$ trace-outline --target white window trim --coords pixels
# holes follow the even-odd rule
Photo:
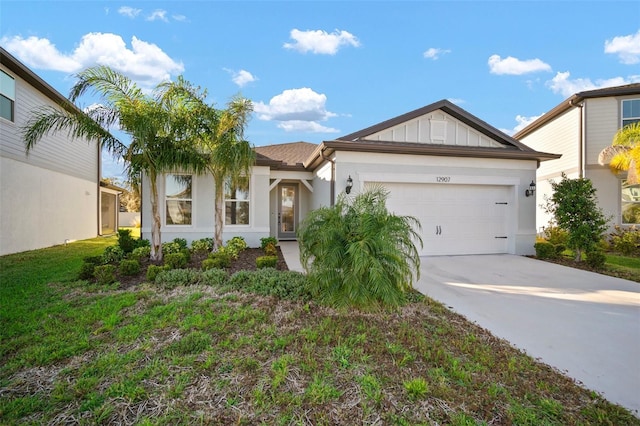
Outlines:
[[[168,173],[163,175],[163,179],[162,183],[163,187],[163,193],[162,214],[161,216],[164,227],[172,229],[183,229],[194,228],[196,220],[195,210],[195,199],[194,195],[195,193],[196,179],[194,179],[194,175],[187,173]],[[191,201],[191,224],[168,224],[166,215],[167,215],[166,209],[168,199],[167,196],[167,191],[166,182],[168,176],[191,176],[191,199],[181,199],[171,198],[171,200]]]
[[[4,70],[0,70],[4,74],[8,77],[13,81],[13,97],[10,97],[8,93],[0,92],[0,95],[8,99],[12,102],[12,119],[10,119],[0,116],[0,120],[1,119],[9,123],[15,123],[16,117],[16,78]]]
[[[224,196],[223,199],[223,229],[251,228],[254,215],[253,208],[252,190],[253,182],[253,175],[248,176],[242,176],[248,178],[248,195],[246,200],[230,199],[226,199],[226,177],[223,192]],[[249,222],[246,224],[226,224],[226,205],[227,201],[244,202],[249,203]]]
[[[640,98],[628,98],[630,99],[625,99],[621,100],[620,107],[620,128],[621,128],[625,125],[623,124],[625,120],[634,120],[638,122],[640,122],[640,116],[626,117],[625,119],[624,114],[624,103],[627,102],[636,101],[640,102]]]

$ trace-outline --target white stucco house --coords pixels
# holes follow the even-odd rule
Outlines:
[[[43,138],[27,157],[21,130],[27,122],[31,111],[43,105],[56,106],[69,101],[37,75],[5,50],[0,47],[0,255],[57,245],[69,241],[91,238],[103,233],[100,211],[104,208],[109,211],[108,206],[102,203],[101,193],[105,194],[104,203],[117,202],[117,190],[100,187],[100,151],[96,144],[80,140],[71,140],[64,131]]]
[[[640,185],[627,185],[625,173],[614,175],[607,166],[598,164],[598,158],[601,151],[612,143],[613,136],[623,126],[640,120],[640,83],[627,85],[580,92],[573,95],[515,134],[514,138],[535,149],[562,154],[562,158],[544,163],[538,169],[536,199],[537,211],[537,227],[540,232],[548,224],[550,217],[544,210],[545,197],[552,194],[550,180],[560,181],[562,172],[570,178],[584,177],[591,180],[595,188],[599,203],[605,214],[612,217],[609,226],[640,224]]]
[[[252,173],[240,187],[226,189],[224,239],[242,235],[250,246],[259,246],[261,237],[274,236],[281,240],[295,239],[298,226],[310,210],[332,204],[350,183],[353,195],[373,183],[383,184],[390,192],[387,208],[398,214],[416,216],[422,224],[423,255],[487,254],[494,253],[533,254],[536,232],[535,197],[527,195],[541,162],[559,158],[559,155],[533,150],[448,101],[443,100],[337,139],[316,144],[301,142],[256,147],[257,159]],[[178,237],[190,240],[213,236],[214,216],[214,192],[211,177],[194,175],[179,179],[170,174],[161,178],[158,186],[162,204],[162,239],[166,242]],[[142,236],[149,239],[151,228],[149,182],[143,182]]]

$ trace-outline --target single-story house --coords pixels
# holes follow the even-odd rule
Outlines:
[[[57,106],[70,103],[67,99],[17,59],[0,47],[0,255],[19,252],[62,244],[69,241],[91,238],[104,233],[101,214],[103,207],[101,194],[107,194],[105,200],[112,200],[114,193],[111,189],[100,187],[101,155],[98,145],[82,140],[72,140],[65,131],[45,136],[27,156],[21,130],[28,121],[32,111],[42,106]]]
[[[537,218],[537,225],[539,232],[549,224],[550,217],[541,206],[545,204],[545,197],[552,194],[550,180],[560,181],[563,172],[570,178],[589,178],[596,189],[599,204],[606,215],[611,217],[610,226],[621,225],[640,225],[640,185],[629,185],[626,181],[626,173],[613,174],[608,166],[599,164],[599,155],[602,150],[611,144],[615,133],[625,125],[640,121],[640,83],[586,91],[573,95],[515,134],[514,138],[535,149],[562,154],[560,159],[543,163],[538,171],[536,202],[538,207]]]
[[[447,100],[442,100],[345,136],[318,144],[299,142],[256,147],[257,159],[250,176],[237,187],[226,186],[223,239],[242,235],[250,246],[259,246],[261,237],[274,236],[280,240],[295,239],[299,224],[311,210],[332,204],[351,185],[351,195],[363,190],[370,184],[383,184],[391,193],[386,207],[397,214],[416,216],[421,223],[424,246],[421,255],[442,255],[508,253],[525,255],[534,253],[536,198],[531,196],[537,169],[543,161],[556,159],[561,156],[531,149]],[[179,236],[190,241],[214,235],[214,190],[211,176],[176,176],[168,173],[158,183],[162,208],[162,239],[167,242]],[[149,181],[144,181],[142,195],[142,236],[149,239],[151,228]]]

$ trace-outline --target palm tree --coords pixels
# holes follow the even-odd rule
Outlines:
[[[627,171],[627,183],[632,184],[636,184],[640,183],[640,122],[636,122],[625,126],[616,132],[612,141],[612,145],[607,147],[600,152],[598,161],[600,165],[609,165],[612,172],[617,173],[623,171]]]
[[[161,226],[157,180],[160,174],[176,170],[199,172],[204,166],[203,156],[195,150],[192,139],[194,109],[192,104],[172,90],[174,83],[163,83],[157,86],[151,95],[147,95],[127,77],[105,66],[96,66],[76,74],[77,80],[71,90],[69,98],[72,103],[90,90],[100,97],[101,104],[87,109],[84,114],[72,104],[61,105],[62,109],[47,106],[35,110],[23,130],[27,154],[48,133],[66,130],[71,136],[97,142],[100,147],[125,162],[127,174],[131,180],[143,172],[149,179],[152,216],[151,243],[151,260],[158,261],[162,259]],[[107,130],[116,126],[132,138],[128,145]],[[184,84],[180,77],[177,84]]]

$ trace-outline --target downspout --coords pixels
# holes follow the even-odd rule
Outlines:
[[[320,154],[323,159],[323,160],[327,161],[331,163],[331,174],[330,191],[330,195],[331,199],[330,202],[330,206],[333,207],[335,203],[335,184],[336,174],[335,165],[335,161],[330,158],[325,156],[324,152],[326,148],[326,147],[322,149]]]
[[[579,133],[579,178],[584,178],[585,174],[585,156],[584,151],[585,151],[584,128],[584,103],[577,104],[577,105],[573,103],[573,99],[569,99],[569,105],[572,107],[578,107],[580,110]]]

